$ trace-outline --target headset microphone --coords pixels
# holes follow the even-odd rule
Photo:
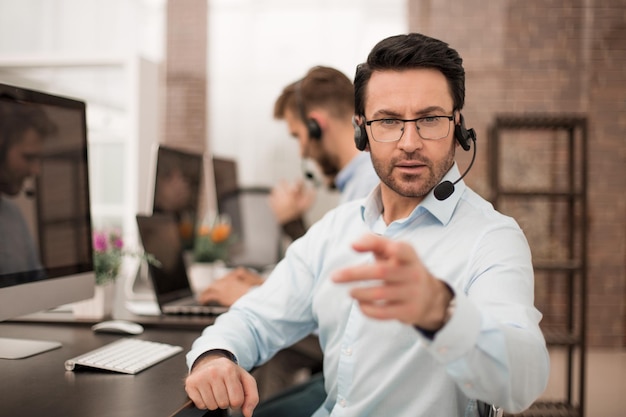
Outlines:
[[[301,161],[301,170],[304,177],[308,180],[312,182],[312,183],[316,188],[322,185],[320,180],[317,178],[313,172],[307,169],[306,164],[306,160],[303,158]]]
[[[452,182],[447,180],[437,185],[434,189],[434,195],[437,200],[442,201],[446,199],[452,195],[455,189],[454,185],[461,181],[465,177],[472,167],[476,156],[476,137],[475,133],[473,129],[468,129],[467,132],[469,139],[471,139],[473,143],[473,154],[470,163],[467,168],[464,172],[456,181]]]

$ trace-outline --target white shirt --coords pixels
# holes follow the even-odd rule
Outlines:
[[[459,181],[452,196],[443,201],[436,200],[431,192],[409,217],[385,225],[381,217],[382,205],[378,186],[365,200],[349,202],[331,211],[288,249],[287,253],[264,284],[243,297],[206,329],[187,355],[188,366],[209,349],[224,349],[233,353],[242,367],[249,369],[266,361],[279,350],[288,346],[319,328],[319,338],[324,354],[324,370],[327,399],[314,417],[435,416],[447,417],[473,415],[474,399],[497,405],[509,412],[518,412],[529,406],[545,389],[549,373],[549,360],[544,339],[538,325],[542,315],[533,306],[533,271],[529,247],[521,230],[514,220],[495,211],[489,203]],[[337,269],[372,261],[371,255],[355,253],[349,245],[361,235],[372,232],[411,243],[424,263],[435,276],[447,282],[455,292],[456,308],[450,320],[431,340],[411,326],[395,321],[378,321],[365,317],[348,293],[351,284],[334,284],[329,277]],[[460,175],[455,164],[445,179],[456,180]]]

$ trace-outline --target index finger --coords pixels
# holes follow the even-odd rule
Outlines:
[[[415,251],[412,246],[405,242],[391,240],[382,236],[373,234],[366,234],[352,244],[353,249],[359,252],[371,252],[377,260],[389,260],[394,261],[398,264],[403,264],[411,262],[416,259]]]
[[[332,278],[333,282],[342,283],[360,281],[386,280],[390,279],[389,272],[395,270],[399,267],[413,263],[417,260],[417,256],[412,246],[404,242],[394,241],[378,235],[368,234],[362,237],[353,243],[353,248],[359,252],[371,252],[375,258],[375,262],[350,267],[339,270],[333,274]]]

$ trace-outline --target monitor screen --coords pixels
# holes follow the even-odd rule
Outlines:
[[[243,239],[243,232],[240,203],[237,197],[240,190],[237,169],[237,164],[235,160],[227,158],[217,157],[212,157],[215,192],[218,214],[228,216],[234,233],[239,239]]]
[[[184,250],[192,250],[198,218],[199,203],[202,190],[203,178],[203,168],[204,158],[203,153],[178,149],[160,144],[157,151],[153,199],[153,213],[169,213],[174,215],[177,221]]]
[[[93,266],[89,191],[85,102],[18,87],[0,84],[0,321],[92,297],[95,285]]]

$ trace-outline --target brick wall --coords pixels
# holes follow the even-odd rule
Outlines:
[[[162,142],[180,147],[203,150],[205,147],[207,131],[207,0],[170,0],[167,5],[166,54],[165,71],[166,95],[164,116],[164,137]]]
[[[469,0],[462,2],[448,1],[409,0],[409,29],[445,40],[462,54],[467,72],[465,117],[467,125],[476,129],[479,139],[478,162],[466,181],[477,191],[489,199],[491,192],[488,171],[489,142],[486,131],[497,113],[521,114],[530,113],[584,115],[588,121],[588,261],[588,341],[591,346],[626,347],[626,160],[626,41],[626,4],[618,0],[575,0],[567,2],[552,0],[506,0],[495,2]],[[565,320],[559,308],[564,298],[564,288],[561,284],[547,285],[539,283],[537,301],[551,300],[552,304],[544,306],[550,321]],[[520,181],[531,185],[549,178],[557,185],[561,178],[547,171],[550,165],[535,164],[533,171],[514,172],[519,154],[511,152],[505,164]],[[533,253],[541,251],[540,244],[532,242]],[[461,163],[469,159],[469,155],[459,155]]]

